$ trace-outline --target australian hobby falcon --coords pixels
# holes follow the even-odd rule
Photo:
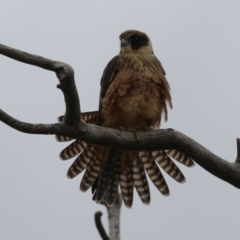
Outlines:
[[[172,104],[169,85],[165,77],[165,72],[158,58],[154,55],[152,45],[150,39],[145,33],[134,30],[130,30],[123,32],[120,36],[120,40],[121,46],[119,54],[110,60],[105,69],[101,81],[101,85],[99,105],[99,111],[95,112],[83,113],[82,117],[84,121],[97,125],[130,131],[148,131],[156,129],[160,127],[162,116],[167,121],[167,105],[172,109]],[[146,173],[157,188],[163,195],[169,195],[169,189],[165,180],[159,168],[160,167],[173,178],[179,182],[185,182],[185,177],[169,156],[187,166],[191,166],[194,164],[192,160],[183,154],[175,150],[138,151],[117,149],[104,146],[89,144],[80,140],[76,140],[62,151],[60,155],[61,159],[65,160],[78,155],[68,171],[67,175],[70,179],[76,176],[84,170],[85,172],[80,185],[81,191],[86,191],[93,185],[94,199],[97,202],[105,201],[108,206],[113,206],[118,192],[119,184],[124,203],[127,207],[131,207],[133,200],[133,189],[135,187],[143,203],[150,204],[150,193]],[[58,141],[72,140],[69,137],[57,136]],[[63,122],[63,116],[58,119]]]

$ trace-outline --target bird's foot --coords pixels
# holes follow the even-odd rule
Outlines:
[[[129,128],[131,129],[127,129],[121,126],[120,127],[120,131],[122,131],[133,132],[136,139],[139,141],[139,137],[137,133],[137,130],[135,129]]]

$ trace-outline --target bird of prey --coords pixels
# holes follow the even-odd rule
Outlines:
[[[99,105],[99,111],[83,113],[81,118],[88,123],[133,132],[137,135],[137,131],[152,131],[160,127],[162,116],[166,121],[168,116],[167,105],[172,109],[172,104],[169,85],[165,77],[165,72],[158,58],[154,55],[152,45],[150,39],[145,33],[134,30],[130,30],[123,32],[120,36],[120,53],[111,59],[104,70],[101,80],[101,85]],[[110,208],[114,203],[120,186],[122,196],[125,206],[131,208],[133,201],[133,190],[136,189],[140,198],[144,204],[150,204],[150,194],[146,172],[157,189],[164,195],[169,195],[169,189],[162,173],[159,168],[160,167],[168,174],[177,181],[181,183],[185,181],[185,177],[171,158],[171,157],[187,166],[193,166],[194,162],[184,154],[174,150],[141,151],[117,149],[105,146],[90,144],[80,140],[76,140],[60,153],[60,158],[64,160],[78,155],[68,171],[67,176],[72,179],[84,170],[85,172],[80,185],[80,191],[86,191],[93,185],[94,201],[99,202],[104,201]],[[72,139],[67,137],[57,136],[57,141],[67,141]],[[64,121],[63,115],[58,121]]]

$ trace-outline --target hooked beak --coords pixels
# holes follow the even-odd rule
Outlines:
[[[130,43],[130,42],[124,39],[122,39],[121,42],[121,47],[125,47],[129,45]]]

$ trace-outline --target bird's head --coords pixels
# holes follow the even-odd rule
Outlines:
[[[119,36],[121,43],[121,52],[122,54],[127,53],[131,53],[148,54],[152,54],[153,52],[152,45],[150,39],[145,33],[135,30],[129,30],[124,32]]]

